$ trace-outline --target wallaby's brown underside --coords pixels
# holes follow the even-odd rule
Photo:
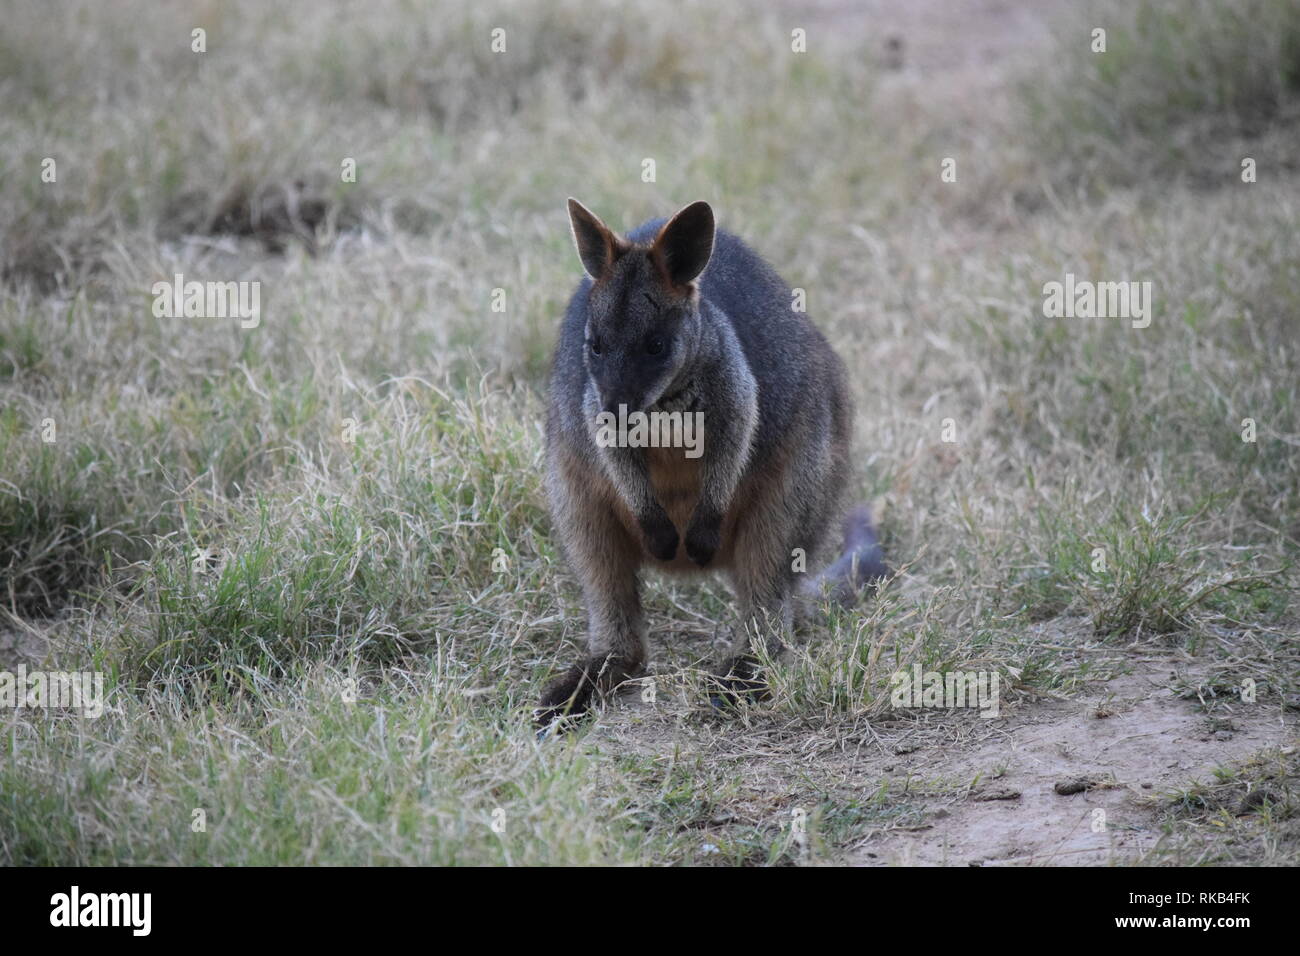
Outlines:
[[[579,256],[587,274],[569,302],[553,360],[547,424],[547,489],[556,530],[582,587],[589,618],[588,655],[545,688],[538,715],[540,725],[587,710],[593,697],[642,672],[647,655],[638,573],[647,565],[671,571],[725,571],[738,599],[729,654],[716,671],[720,698],[763,691],[743,623],[756,618],[766,622],[774,651],[812,595],[827,585],[838,600],[853,601],[864,585],[885,575],[883,560],[865,508],[856,508],[845,522],[844,546],[838,560],[818,575],[800,573],[822,559],[848,483],[853,410],[843,364],[805,313],[794,311],[792,289],[737,237],[716,229],[712,210],[704,201],[690,204],[669,220],[651,220],[622,238],[572,198],[568,211]],[[699,414],[703,427],[702,455],[692,458],[685,447],[601,447],[597,418],[622,406],[630,412]]]

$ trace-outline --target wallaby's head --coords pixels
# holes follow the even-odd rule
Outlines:
[[[619,404],[625,404],[629,412],[643,410],[655,404],[694,355],[702,332],[697,280],[712,256],[715,228],[711,207],[702,201],[687,206],[670,219],[649,243],[634,243],[614,233],[579,202],[569,198],[568,208],[576,246],[584,268],[593,281],[589,294],[585,349],[585,365],[597,388],[603,410],[617,412]]]

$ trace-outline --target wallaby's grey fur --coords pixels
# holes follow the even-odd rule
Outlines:
[[[736,236],[716,229],[710,205],[696,201],[668,220],[652,220],[620,238],[576,200],[568,204],[574,239],[586,274],[569,304],[554,355],[548,410],[546,485],[556,529],[582,586],[589,617],[589,655],[549,685],[542,695],[539,723],[588,709],[592,696],[640,673],[647,653],[637,573],[645,565],[672,571],[725,570],[738,599],[739,620],[771,619],[787,632],[793,623],[797,591],[828,590],[841,601],[854,601],[864,585],[887,574],[866,508],[856,508],[844,522],[844,553],[824,573],[812,578],[795,571],[797,548],[815,568],[841,505],[850,470],[849,447],[853,412],[843,364],[807,316],[793,309],[792,289]],[[692,459],[683,448],[598,447],[596,415],[622,405],[630,411],[703,412],[703,455]],[[761,691],[744,626],[738,626],[729,657],[719,667],[721,692]]]

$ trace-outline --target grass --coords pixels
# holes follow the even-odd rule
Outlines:
[[[1232,151],[1244,141],[1285,142],[1300,111],[1300,25],[1288,0],[1253,0],[1232,4],[1195,0],[1186,4],[1146,2],[1099,11],[1082,8],[1074,27],[1077,43],[1092,44],[1092,29],[1105,28],[1106,54],[1077,59],[1077,68],[1048,73],[1026,85],[1026,95],[1039,135],[1061,143],[1071,157],[1069,167],[1103,189],[1148,177],[1209,181],[1240,173],[1242,156]],[[1274,157],[1284,167],[1294,172],[1294,160],[1282,154]]]
[[[1254,864],[1293,865],[1293,850],[1298,828],[1296,781],[1299,769],[1294,747],[1264,751],[1238,763],[1216,769],[1213,779],[1193,783],[1158,798],[1164,836],[1147,862],[1157,864],[1172,859],[1204,865]]]
[[[1071,694],[1127,665],[1129,649],[1192,656],[1256,678],[1269,707],[1295,693],[1295,561],[1300,544],[1295,165],[1298,16],[1285,2],[1100,4],[1081,18],[1109,25],[1109,53],[1098,58],[1068,16],[1025,75],[996,63],[976,83],[944,69],[891,74],[870,32],[811,25],[809,53],[791,53],[789,11],[694,4],[670,22],[653,5],[372,3],[364,14],[236,0],[161,8],[65,0],[9,13],[0,54],[0,258],[0,631],[22,636],[50,666],[106,671],[112,706],[102,719],[20,710],[0,715],[0,860],[10,863],[801,863],[844,861],[870,836],[918,821],[880,772],[846,770],[834,745],[889,733],[888,675],[905,666],[993,668],[1028,692]],[[901,576],[876,604],[827,619],[773,671],[774,701],[722,723],[697,708],[709,638],[730,605],[722,585],[652,580],[647,595],[663,701],[613,736],[606,726],[540,745],[528,722],[541,683],[582,645],[583,608],[551,535],[540,485],[546,368],[558,318],[579,274],[563,211],[568,194],[625,227],[704,197],[796,286],[854,374],[858,498],[879,501],[886,547]],[[1041,289],[1064,276],[1152,282],[1156,317],[1145,330],[1120,319],[1045,320]],[[155,317],[149,288],[174,275],[262,282],[262,323]],[[939,160],[957,157],[958,182],[940,182]],[[1239,157],[1256,158],[1259,182],[1242,182]],[[190,51],[193,28],[207,30],[207,53]],[[1164,861],[1199,859],[1195,839]],[[56,159],[57,181],[40,181],[43,158]],[[711,759],[726,740],[748,756]],[[489,48],[495,27],[506,29],[506,53]]]

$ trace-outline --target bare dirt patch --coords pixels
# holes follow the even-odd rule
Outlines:
[[[31,666],[44,660],[49,650],[48,626],[15,620],[6,622],[0,620],[0,671],[20,664]]]
[[[1018,792],[1015,801],[981,800],[976,786],[973,799],[949,798],[939,801],[946,812],[926,831],[889,833],[867,843],[857,861],[873,863],[999,865],[1115,863],[1137,859],[1153,848],[1161,835],[1155,823],[1153,797],[1210,778],[1214,771],[1266,748],[1295,743],[1295,717],[1273,704],[1222,703],[1208,714],[1193,700],[1180,699],[1171,687],[1188,664],[1172,659],[1136,661],[1133,673],[1107,681],[1072,700],[1050,700],[1020,705],[1007,722],[974,745],[945,752],[941,774],[957,780],[996,772],[996,787]]]
[[[1035,47],[1041,47],[1051,35],[1047,25],[1064,5],[1059,0],[1031,4],[1006,0],[912,0],[906,3],[884,0],[847,3],[842,0],[824,0],[809,9],[813,30],[824,29],[840,34],[852,32],[870,40],[885,72],[906,80],[951,76],[961,86],[973,82],[982,87],[997,85],[1001,80],[1000,68],[1024,61]]]
[[[1092,682],[1068,697],[1013,690],[1004,693],[1001,717],[983,720],[974,712],[912,712],[893,719],[790,720],[759,709],[729,721],[718,719],[670,691],[650,704],[633,692],[606,708],[585,744],[636,755],[666,772],[675,765],[706,768],[711,779],[702,782],[695,819],[682,825],[698,828],[705,853],[737,825],[779,836],[801,810],[829,831],[848,815],[848,825],[819,837],[821,849],[810,861],[874,865],[1088,865],[1140,862],[1161,840],[1160,803],[1172,793],[1214,779],[1215,771],[1268,749],[1296,746],[1297,713],[1273,696],[1251,703],[1220,695],[1207,705],[1185,692],[1213,669],[1209,661],[1171,650],[1168,654],[1120,654],[1104,664],[1120,675]]]

